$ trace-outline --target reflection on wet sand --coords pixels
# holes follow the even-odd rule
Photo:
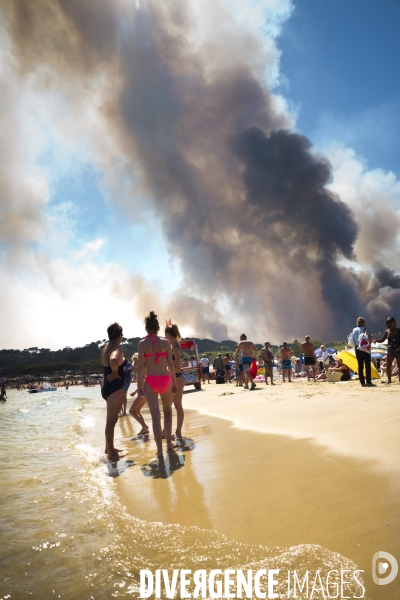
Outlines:
[[[117,482],[118,494],[128,513],[147,521],[160,521],[166,524],[194,525],[203,528],[216,530],[237,541],[271,547],[304,544],[317,544],[349,557],[369,574],[371,558],[378,547],[391,548],[396,555],[396,541],[399,530],[399,521],[393,518],[397,514],[395,494],[386,475],[374,473],[370,462],[335,455],[318,447],[310,440],[294,440],[286,436],[261,434],[232,428],[228,422],[187,411],[185,429],[196,442],[196,450],[187,454],[185,463],[174,457],[175,467],[168,466],[168,458],[163,468],[148,461],[140,470],[132,470]],[[138,465],[154,444],[135,444],[130,453]],[[128,438],[132,438],[131,423],[121,423],[121,433]],[[173,474],[166,484],[162,479]],[[183,456],[178,448],[175,455]],[[144,473],[151,476],[143,479]]]
[[[129,457],[133,456],[136,464],[140,465],[140,471],[136,470],[132,477],[126,478],[118,484],[118,493],[128,512],[133,515],[141,518],[135,511],[145,504],[151,507],[149,520],[161,521],[165,523],[176,523],[187,525],[197,525],[201,521],[201,527],[212,528],[212,523],[208,511],[204,487],[200,484],[191,460],[185,460],[187,456],[193,457],[198,451],[196,443],[198,437],[205,439],[210,432],[209,427],[204,424],[199,424],[194,412],[186,416],[186,428],[190,433],[190,438],[186,436],[182,442],[176,439],[176,450],[165,454],[164,461],[159,462],[151,455],[154,448],[153,436],[148,436],[148,441],[139,440],[130,442],[129,449]],[[127,440],[134,438],[136,425],[133,420],[121,419],[121,431],[124,439],[119,442],[128,447]],[[196,498],[196,516],[190,514],[188,507],[192,498]],[[160,480],[169,479],[167,492]],[[179,482],[176,479],[179,471]],[[143,475],[147,476],[143,482]]]

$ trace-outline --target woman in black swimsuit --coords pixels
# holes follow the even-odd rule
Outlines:
[[[185,385],[185,381],[182,372],[182,362],[181,364],[182,350],[179,341],[181,337],[178,326],[175,324],[167,324],[165,331],[165,336],[171,344],[172,351],[172,355],[175,371],[177,391],[173,396],[173,401],[177,415],[177,425],[175,435],[178,439],[182,439],[182,428],[184,420],[184,412],[182,403],[183,397],[183,392]]]
[[[123,451],[114,447],[114,432],[115,426],[118,420],[118,415],[124,402],[125,392],[123,388],[126,375],[125,367],[130,366],[124,357],[120,345],[122,342],[122,327],[117,323],[113,323],[107,329],[109,341],[102,350],[101,357],[101,361],[103,368],[104,379],[101,391],[103,397],[107,403],[107,414],[105,432],[106,443],[105,452],[109,460],[114,460],[124,456]]]
[[[400,383],[400,329],[396,325],[396,321],[393,316],[387,318],[386,323],[388,327],[384,334],[382,338],[378,340],[374,340],[374,342],[379,343],[383,343],[386,339],[388,340],[387,351],[387,375],[388,379],[387,384],[391,384],[392,365],[395,358],[397,363],[398,368],[399,378]]]

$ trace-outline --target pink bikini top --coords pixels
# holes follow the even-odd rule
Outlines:
[[[161,356],[167,356],[167,351],[163,352],[157,352],[155,349],[156,343],[155,339],[156,335],[154,334],[150,334],[146,336],[146,339],[151,338],[153,343],[154,351],[154,353],[150,353],[148,354],[144,353],[144,357],[147,358],[153,356],[155,356],[155,363],[157,363],[158,365],[160,355]]]

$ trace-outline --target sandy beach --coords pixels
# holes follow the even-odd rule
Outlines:
[[[114,480],[119,497],[129,514],[144,520],[215,530],[238,542],[273,547],[290,547],[305,544],[316,544],[350,559],[365,571],[364,579],[371,598],[393,598],[393,586],[376,588],[371,582],[371,561],[374,553],[383,550],[399,556],[400,544],[400,520],[398,515],[400,443],[398,437],[400,420],[399,385],[386,386],[379,381],[376,388],[361,388],[358,383],[279,383],[273,387],[264,385],[251,392],[231,384],[203,386],[203,391],[186,390],[184,397],[186,411],[185,434],[188,439],[186,447],[167,460],[167,473],[162,473],[151,461],[154,442],[135,438],[136,425],[131,418],[121,418],[116,430],[118,441],[129,449],[129,457],[142,467]]]

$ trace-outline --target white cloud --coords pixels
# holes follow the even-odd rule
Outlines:
[[[355,251],[359,264],[369,267],[379,263],[395,269],[400,263],[400,183],[392,172],[379,169],[367,169],[353,149],[333,144],[326,152],[333,166],[333,182],[330,186],[333,192],[337,193],[343,201],[347,203],[354,212],[359,228],[359,233],[355,246]]]
[[[74,254],[74,259],[81,259],[87,256],[87,255],[91,255],[95,254],[105,245],[106,241],[102,238],[98,238],[91,242],[86,242],[83,246],[79,251]]]
[[[2,282],[0,293],[0,303],[2,307],[2,325],[0,335],[0,345],[4,348],[26,348],[32,346],[48,347],[54,350],[66,346],[82,345],[106,337],[106,327],[113,321],[119,321],[124,327],[124,334],[128,337],[136,335],[144,328],[134,314],[134,297],[115,295],[114,288],[130,278],[118,264],[109,263],[100,267],[89,262],[77,268],[76,264],[70,264],[60,259],[50,264],[50,279],[47,271],[32,270],[30,278],[18,279],[12,276],[6,268],[0,266],[0,278]]]

